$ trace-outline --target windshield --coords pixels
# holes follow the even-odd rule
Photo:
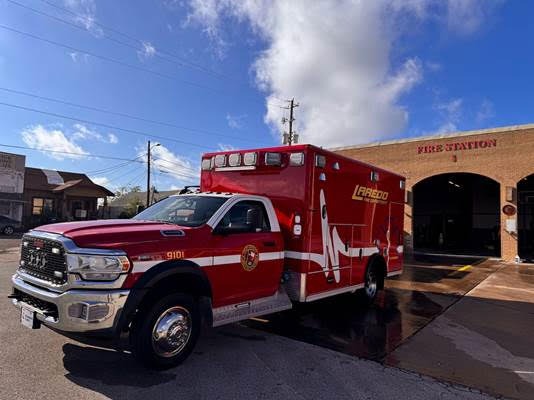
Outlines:
[[[167,198],[155,204],[133,217],[133,219],[140,220],[148,220],[166,222],[189,227],[196,227],[205,224],[209,219],[222,204],[226,202],[227,198],[221,197],[198,196],[181,195]]]

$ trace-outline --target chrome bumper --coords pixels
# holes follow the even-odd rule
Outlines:
[[[83,333],[101,332],[112,333],[116,332],[119,319],[125,303],[129,294],[129,290],[68,290],[64,292],[54,292],[25,282],[19,275],[12,275],[12,285],[15,290],[12,300],[13,304],[19,308],[23,306],[33,310],[37,319],[46,325],[59,331]],[[57,307],[57,313],[39,308],[39,300]],[[26,295],[37,300],[32,303],[37,304],[33,306],[29,300],[25,300]]]

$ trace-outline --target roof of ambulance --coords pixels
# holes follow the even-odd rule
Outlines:
[[[302,151],[312,149],[332,155],[348,161],[355,162],[373,169],[395,175],[404,180],[407,179],[402,175],[392,171],[354,158],[348,157],[314,145],[308,144],[298,144],[289,146],[285,145],[281,146],[247,149],[236,149],[223,151],[204,153],[202,158],[210,157],[217,154],[230,154],[238,152],[242,153],[245,152],[251,152],[282,151],[286,152],[291,151]]]

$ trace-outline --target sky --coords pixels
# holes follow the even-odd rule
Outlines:
[[[174,189],[197,183],[202,152],[280,145],[282,132],[287,129],[288,99],[296,99],[295,126],[300,142],[327,147],[347,146],[386,140],[520,124],[532,123],[534,66],[534,25],[530,23],[534,3],[516,0],[339,0],[335,1],[171,0],[0,0],[0,150],[26,155],[26,166],[84,173],[110,189],[146,185],[146,141],[151,140],[154,165],[152,180],[158,190]]]

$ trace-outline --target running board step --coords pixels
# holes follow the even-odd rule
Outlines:
[[[213,326],[215,327],[251,318],[257,316],[269,314],[285,310],[292,308],[292,303],[283,288],[280,288],[274,295],[258,299],[253,300],[243,303],[220,307],[213,310]]]

